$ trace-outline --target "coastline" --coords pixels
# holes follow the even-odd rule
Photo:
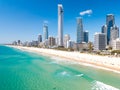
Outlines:
[[[22,50],[25,50],[26,51],[35,53],[46,56],[55,57],[62,59],[63,59],[68,62],[77,62],[75,63],[80,64],[86,66],[90,66],[96,68],[107,70],[117,73],[120,73],[120,58],[114,57],[102,56],[87,54],[86,53],[72,52],[62,51],[50,49],[46,49],[40,48],[31,47],[15,46],[8,46],[11,47]]]

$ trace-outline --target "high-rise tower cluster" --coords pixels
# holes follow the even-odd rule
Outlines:
[[[76,37],[76,44],[75,42],[70,40],[70,36],[69,34],[65,34],[63,39],[63,20],[64,22],[63,17],[63,8],[62,4],[58,4],[58,33],[57,37],[58,38],[50,37],[50,35],[48,39],[48,25],[45,21],[43,25],[43,35],[40,35],[38,35],[38,40],[36,41],[32,41],[29,45],[37,46],[37,44],[41,47],[45,46],[47,48],[55,48],[53,47],[67,48],[72,49],[70,48],[75,48],[75,49],[80,51],[81,50],[86,50],[90,49],[92,45],[88,48],[91,42],[89,42],[89,32],[84,30],[83,25],[83,19],[81,17],[77,17],[76,23],[77,21],[76,33],[77,31],[76,35],[77,39]],[[102,26],[101,31],[101,33],[95,33],[94,38],[94,50],[105,50],[106,48],[106,46],[108,46],[115,49],[120,49],[120,39],[118,39],[119,37],[119,26],[118,28],[115,24],[115,18],[113,14],[109,14],[107,15],[106,16],[106,24]],[[20,44],[22,44],[18,42],[18,46]],[[16,45],[16,42],[13,43]],[[43,36],[43,40],[42,37],[42,36]]]
[[[107,37],[107,45],[111,45],[112,40],[114,40],[118,38],[119,38],[119,29],[115,24],[115,18],[113,14],[108,14],[106,17],[106,25],[103,25],[102,29],[102,33],[105,33]]]
[[[107,49],[106,46],[108,46],[114,49],[118,49],[118,46],[120,49],[120,45],[119,45],[115,42],[120,42],[118,38],[119,38],[119,29],[115,24],[115,18],[113,14],[108,14],[106,17],[106,24],[102,26],[101,33],[98,33],[94,35],[94,49],[97,50],[103,50]]]

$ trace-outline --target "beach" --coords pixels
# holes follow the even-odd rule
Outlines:
[[[62,51],[50,49],[40,48],[31,47],[15,46],[9,46],[15,48],[17,48],[18,49],[27,51],[32,52],[43,55],[53,57],[61,58],[65,60],[67,61],[65,62],[77,62],[78,64],[87,65],[85,66],[90,66],[98,68],[112,71],[118,73],[120,73],[120,58],[116,57],[105,56],[95,55],[83,53],[78,52],[74,52]]]

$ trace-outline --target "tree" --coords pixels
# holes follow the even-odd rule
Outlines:
[[[93,46],[92,42],[89,42],[88,44],[88,48],[90,52],[93,50]]]

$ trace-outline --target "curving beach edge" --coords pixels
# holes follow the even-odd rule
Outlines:
[[[116,73],[120,73],[120,58],[116,57],[103,56],[88,54],[84,53],[74,52],[62,51],[50,49],[39,48],[31,47],[16,46],[12,46],[10,45],[8,46],[14,48],[18,49],[23,50],[30,52],[36,53],[41,55],[53,57],[61,58],[62,61],[62,59],[70,62],[78,62],[76,63],[84,65],[88,66],[91,66],[97,68],[111,71]]]

